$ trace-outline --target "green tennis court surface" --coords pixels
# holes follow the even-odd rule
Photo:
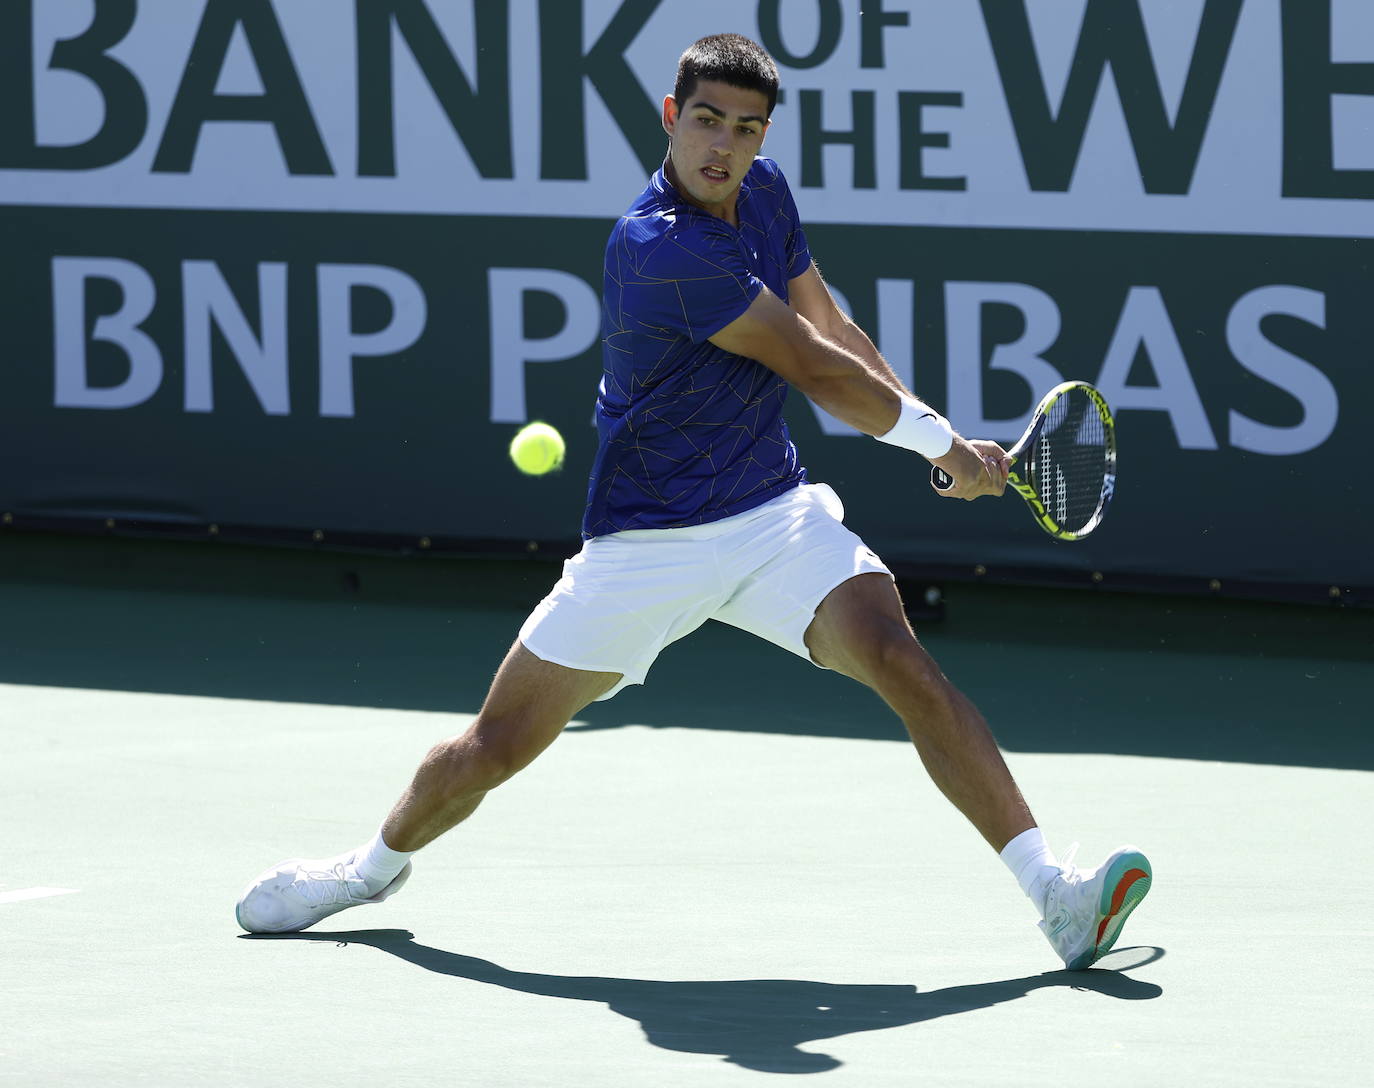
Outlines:
[[[1369,615],[1236,604],[953,587],[948,618],[922,631],[929,648],[988,713],[1018,779],[1057,849],[1078,838],[1086,865],[1123,840],[1150,853],[1156,886],[1098,970],[1062,973],[1008,873],[928,782],[898,725],[864,690],[715,624],[668,651],[644,688],[592,708],[543,758],[489,800],[470,823],[419,855],[411,884],[391,902],[344,913],[299,936],[254,939],[238,933],[231,905],[247,879],[282,856],[329,854],[366,838],[432,741],[464,727],[521,618],[552,575],[542,564],[412,563],[135,545],[0,538],[0,828],[0,1081],[17,1084],[714,1085],[810,1074],[824,1084],[1328,1084],[1360,1082],[1369,1068],[1374,936],[1362,893],[1374,790],[1374,626]]]

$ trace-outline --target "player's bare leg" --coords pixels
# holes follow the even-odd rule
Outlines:
[[[917,640],[907,620],[894,585],[885,574],[863,574],[842,583],[826,596],[806,634],[806,644],[817,662],[872,687],[901,718],[932,780],[996,850],[1036,824],[981,713],[945,676]]]
[[[814,660],[871,686],[902,719],[932,779],[1002,857],[1041,916],[1040,928],[1069,969],[1086,968],[1112,948],[1127,917],[1148,891],[1153,878],[1149,861],[1136,847],[1124,846],[1112,853],[1097,869],[1080,871],[1072,862],[1072,851],[1060,862],[1051,854],[980,712],[947,679],[915,638],[890,579],[880,574],[862,574],[840,585],[824,599],[805,637]]]
[[[471,815],[488,792],[528,765],[556,739],[573,715],[618,683],[620,674],[581,671],[543,661],[516,642],[500,667],[481,710],[469,729],[434,746],[423,760],[411,783],[382,826],[382,836],[391,849],[407,852],[418,850]]]
[[[620,675],[572,670],[538,659],[517,642],[503,661],[481,710],[468,731],[438,743],[427,755],[407,789],[376,836],[362,847],[325,859],[288,858],[257,877],[241,895],[235,910],[240,925],[251,932],[283,933],[301,930],[347,907],[379,902],[401,889],[411,873],[410,854],[471,815],[488,792],[524,768],[553,742],[574,714],[617,683]]]

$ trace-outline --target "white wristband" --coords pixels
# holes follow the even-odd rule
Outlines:
[[[949,422],[932,408],[913,397],[902,395],[899,416],[893,427],[886,434],[874,436],[880,441],[914,451],[930,460],[948,454],[953,444],[953,431]]]

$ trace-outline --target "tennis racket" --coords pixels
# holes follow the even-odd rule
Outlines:
[[[1114,423],[1110,408],[1099,391],[1083,381],[1069,381],[1056,386],[1041,399],[1025,432],[1008,453],[1013,466],[1007,480],[1028,505],[1037,523],[1056,540],[1079,541],[1099,525],[1114,492],[1116,475],[1116,443]],[[937,467],[932,466],[931,484],[942,492],[953,486],[953,478]]]

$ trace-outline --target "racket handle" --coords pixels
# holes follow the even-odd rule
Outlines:
[[[952,488],[954,484],[954,478],[935,465],[931,467],[931,482],[933,487],[939,491],[946,491]]]

